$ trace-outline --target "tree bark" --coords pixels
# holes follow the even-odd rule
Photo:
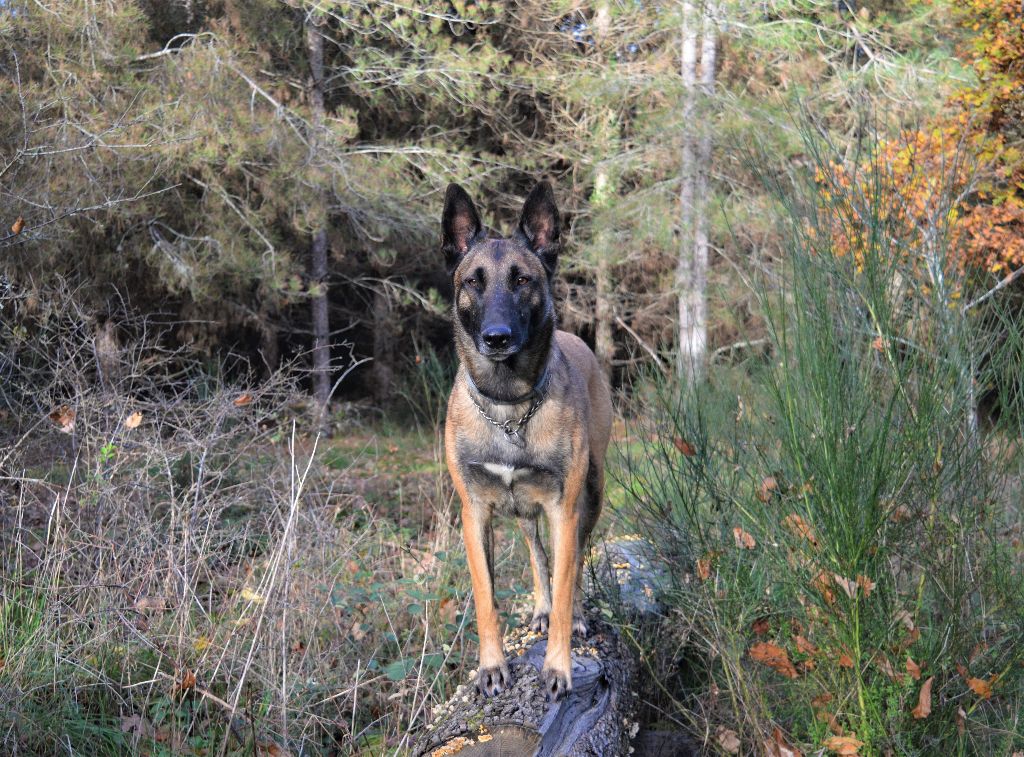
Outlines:
[[[523,627],[512,632],[505,640],[506,647],[512,650],[510,661],[514,679],[510,687],[491,699],[485,699],[471,683],[460,685],[453,699],[438,709],[433,722],[416,739],[412,753],[419,756],[457,753],[461,756],[533,755],[537,757],[610,757],[629,754],[629,743],[637,728],[633,719],[637,698],[632,690],[636,675],[636,663],[614,628],[592,613],[586,618],[591,633],[573,653],[573,689],[565,700],[552,704],[547,703],[539,675],[543,663],[547,641]]]
[[[708,2],[700,13],[693,2],[683,2],[681,74],[684,89],[682,112],[685,132],[681,158],[680,225],[681,248],[676,273],[676,284],[678,295],[679,342],[677,369],[680,379],[690,388],[704,380],[707,358],[707,295],[708,239],[706,206],[713,135],[707,125],[707,107],[714,89],[715,69],[717,54],[717,31],[714,19],[714,6]],[[701,68],[699,82],[697,71],[697,37],[700,36]]]
[[[327,198],[325,190],[318,187],[313,190],[311,217],[313,226],[309,268],[310,278],[311,316],[313,337],[312,354],[312,369],[316,426],[323,432],[327,427],[327,408],[330,397],[330,333],[328,309],[328,279]],[[318,157],[319,139],[325,116],[324,90],[323,37],[307,12],[305,27],[310,70],[309,93],[311,116],[311,127],[309,135],[309,162],[315,176]]]
[[[614,201],[617,190],[609,173],[607,162],[608,157],[614,153],[619,139],[619,130],[614,111],[610,108],[603,108],[600,113],[599,137],[596,152],[598,164],[591,201],[594,218],[595,235],[593,241],[593,250],[595,258],[595,354],[606,375],[611,378],[615,347],[613,327],[615,317],[614,296],[614,286],[611,273],[611,259],[614,242],[607,228],[607,220],[602,218]],[[611,23],[611,8],[609,2],[605,1],[597,4],[593,25],[595,39],[602,55],[609,36]]]

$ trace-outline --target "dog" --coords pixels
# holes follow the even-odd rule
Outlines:
[[[570,644],[573,631],[586,635],[580,589],[584,549],[601,511],[604,483],[604,460],[611,429],[612,407],[609,384],[593,352],[576,336],[557,329],[552,286],[558,255],[560,220],[551,186],[542,180],[526,198],[516,230],[509,238],[489,238],[470,196],[457,183],[448,186],[442,218],[442,248],[454,291],[454,341],[461,365],[450,396],[445,431],[446,461],[462,505],[462,524],[476,612],[481,651],[476,687],[488,698],[508,688],[512,679],[504,654],[494,593],[492,515],[516,517],[529,545],[534,587],[534,608],[530,628],[548,636],[541,680],[550,702],[564,698],[572,689]],[[553,549],[552,570],[540,534],[540,513],[546,516]]]

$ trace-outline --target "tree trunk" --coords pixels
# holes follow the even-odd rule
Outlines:
[[[567,698],[556,704],[547,703],[539,675],[546,651],[546,639],[539,639],[524,627],[512,632],[506,639],[506,646],[514,650],[510,661],[514,679],[510,688],[487,700],[476,691],[473,683],[461,684],[450,702],[438,709],[435,719],[417,738],[412,751],[413,755],[457,754],[467,757],[514,755],[541,757],[610,757],[629,754],[629,743],[636,729],[633,719],[637,698],[632,690],[636,675],[636,663],[613,627],[594,614],[588,614],[589,637],[572,653],[573,688]]]
[[[311,317],[313,337],[312,354],[312,369],[316,425],[323,432],[327,427],[327,407],[330,397],[330,334],[328,310],[328,276],[327,199],[325,190],[315,186],[312,193],[311,217],[313,226],[309,272],[310,276]],[[323,38],[312,19],[307,15],[305,26],[310,69],[309,93],[311,113],[311,127],[309,135],[309,161],[314,173],[319,159],[318,152],[320,131],[324,122],[325,110],[323,86]]]
[[[712,147],[711,132],[707,124],[707,106],[713,93],[717,52],[717,31],[713,17],[714,5],[707,3],[702,14],[698,13],[693,2],[683,2],[681,73],[684,90],[682,109],[685,132],[681,160],[680,223],[681,248],[676,273],[676,283],[678,295],[679,343],[677,371],[681,380],[691,388],[702,382],[705,374],[707,346],[707,294],[708,243],[706,203]],[[701,71],[699,83],[697,76],[697,46],[699,25],[703,27],[701,35]]]
[[[608,220],[603,217],[613,204],[617,189],[610,174],[607,159],[616,152],[619,139],[619,128],[614,110],[610,108],[602,108],[599,115],[599,130],[594,152],[598,163],[591,200],[594,233],[593,250],[595,269],[595,354],[606,375],[611,378],[615,349],[613,326],[615,316],[614,289],[611,272],[611,259],[614,241],[608,228]],[[609,37],[611,22],[610,2],[604,1],[597,4],[593,25],[595,40],[601,54],[605,54],[605,44]]]
[[[595,283],[595,354],[606,375],[611,379],[612,365],[615,349],[612,327],[615,314],[612,299],[613,294],[611,282],[607,234],[602,234],[598,242]]]

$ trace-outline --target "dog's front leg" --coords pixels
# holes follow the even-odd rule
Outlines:
[[[490,512],[468,501],[463,504],[462,512],[463,532],[472,584],[480,645],[480,664],[477,677],[477,687],[486,696],[495,696],[510,685],[511,678],[504,654],[493,587],[493,537],[490,521]]]
[[[547,696],[555,702],[568,695],[572,688],[571,665],[571,638],[573,627],[574,595],[579,563],[579,535],[580,517],[578,500],[583,490],[586,471],[586,465],[575,465],[570,468],[561,500],[548,516],[551,528],[554,557],[552,584],[552,607],[548,637],[548,644],[542,674],[542,680]],[[586,460],[585,450],[582,457]]]

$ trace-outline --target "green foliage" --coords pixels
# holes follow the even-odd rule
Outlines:
[[[693,695],[704,712],[724,708],[723,723],[754,745],[770,737],[773,724],[781,724],[794,742],[816,749],[835,733],[857,736],[866,752],[986,754],[1021,748],[1020,736],[1009,738],[1024,683],[1018,653],[1024,640],[1021,554],[1010,536],[1020,523],[1018,430],[1012,413],[987,432],[978,428],[975,388],[1019,361],[1017,350],[1024,328],[1018,313],[1003,312],[1004,342],[935,290],[911,290],[899,258],[889,254],[894,233],[883,215],[860,219],[871,229],[863,262],[824,254],[833,213],[847,207],[845,197],[827,197],[807,174],[769,186],[788,211],[787,260],[780,284],[766,284],[759,294],[769,326],[771,361],[735,379],[723,373],[692,397],[665,383],[653,386],[656,412],[646,411],[634,434],[643,448],[623,461],[640,531],[661,535],[655,544],[673,570],[676,588],[669,601],[687,621],[677,637],[703,656],[704,689]],[[788,666],[760,664],[759,642],[783,651]],[[915,716],[923,683],[934,676],[930,715]],[[974,678],[992,683],[993,697],[978,697],[968,684]],[[677,660],[656,658],[655,676],[670,678]],[[835,157],[809,139],[807,152],[826,163]],[[920,680],[909,675],[908,657],[923,668]],[[694,703],[668,700],[683,715]],[[713,690],[729,693],[726,702],[717,700]]]

